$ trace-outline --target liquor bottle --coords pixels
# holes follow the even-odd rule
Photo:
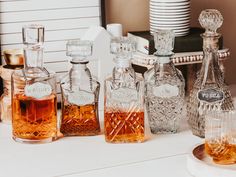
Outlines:
[[[56,87],[56,82],[55,73],[49,71],[43,67],[43,54],[44,32],[44,27],[36,24],[24,26],[22,31],[23,35],[23,42],[25,46],[24,50],[25,60],[24,69],[20,70],[14,72],[12,76],[12,117],[13,135],[13,139],[19,142],[32,143],[43,143],[50,142],[56,139],[57,135],[57,110]]]
[[[111,53],[115,54],[114,63],[115,61],[115,66],[113,70],[112,75],[105,80],[105,88],[104,92],[105,97],[104,104],[104,119],[105,138],[107,142],[114,143],[122,143],[139,142],[143,142],[145,138],[144,135],[144,86],[143,79],[137,76],[131,66],[130,60],[135,49],[135,42],[131,38],[123,37],[119,37],[111,39]]]
[[[194,84],[193,88],[190,93],[188,102],[187,107],[187,112],[188,122],[192,130],[192,133],[195,135],[203,138],[205,135],[205,112],[208,111],[226,110],[230,110],[234,109],[234,107],[229,89],[228,88],[224,81],[224,77],[222,71],[220,70],[217,52],[218,50],[218,41],[221,35],[215,31],[222,25],[223,21],[223,17],[219,11],[214,9],[208,9],[203,11],[202,11],[199,17],[199,21],[202,27],[206,29],[202,35],[203,39],[203,48],[204,56],[202,66],[200,71]]]
[[[4,93],[1,95],[0,100],[0,116],[1,122],[9,124],[12,122],[12,112],[11,85],[11,77],[12,73],[16,70],[23,69],[24,65],[24,61],[23,50],[19,49],[11,49],[7,50],[4,50],[3,53],[6,64],[7,65],[4,65],[0,66],[0,74],[3,80],[4,90],[3,88]]]
[[[157,59],[153,68],[149,69],[144,75],[145,79],[145,101],[148,117],[150,128],[152,133],[176,133],[179,127],[181,118],[183,118],[183,109],[185,104],[184,100],[185,94],[185,89],[184,91],[185,84],[184,79],[181,72],[176,68],[171,60],[171,56],[173,55],[174,39],[175,36],[173,31],[169,30],[158,30],[154,34],[156,53],[154,54]]]
[[[92,43],[88,41],[78,40],[72,40],[67,42],[67,55],[73,58],[71,60],[72,67],[67,75],[63,78],[61,82],[62,102],[62,117],[60,129],[61,133],[65,136],[74,136],[78,135],[83,136],[92,135],[96,135],[100,133],[100,128],[98,110],[98,100],[99,96],[100,84],[92,75],[87,65],[89,61],[88,57],[92,55]]]

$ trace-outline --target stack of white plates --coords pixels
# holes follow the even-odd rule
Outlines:
[[[150,0],[150,29],[151,33],[152,33],[159,29],[171,29],[175,31],[176,36],[184,36],[188,34],[189,33],[190,25],[190,0]]]

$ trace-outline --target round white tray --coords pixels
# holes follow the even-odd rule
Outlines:
[[[205,153],[204,144],[202,144],[194,147],[189,154],[187,160],[187,168],[190,174],[196,177],[236,177],[236,164],[234,165],[219,165],[215,164],[209,156]]]

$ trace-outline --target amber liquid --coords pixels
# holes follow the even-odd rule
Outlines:
[[[236,163],[236,144],[229,144],[229,143],[225,141],[226,142],[216,143],[210,143],[206,142],[205,145],[205,149],[206,153],[210,155],[213,159],[214,162],[218,164],[226,165],[228,164],[232,164]]]
[[[70,105],[65,105],[62,112],[62,119],[60,131],[65,136],[77,136],[75,135],[83,136],[96,135],[100,133],[100,129],[99,120],[97,116],[97,113],[96,104],[91,104],[82,106],[78,106],[73,104],[68,104]]]
[[[105,137],[107,142],[116,143],[122,143],[143,142],[144,140],[144,112],[122,112],[116,111],[118,112],[105,112],[105,120],[104,124],[105,128]]]
[[[13,135],[13,139],[21,141],[45,141],[51,141],[56,138],[57,128],[57,106],[56,95],[52,94],[42,99],[35,99],[31,97],[28,97],[22,94],[18,94],[13,96],[12,105],[13,103],[12,111]]]

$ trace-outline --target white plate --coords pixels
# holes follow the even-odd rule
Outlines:
[[[180,9],[156,9],[150,8],[150,11],[155,11],[159,13],[170,13],[168,12],[173,13],[185,13],[190,12],[190,8]]]
[[[182,17],[178,17],[174,16],[176,17],[172,17],[168,16],[170,17],[163,16],[152,14],[150,14],[150,17],[149,17],[151,21],[155,22],[156,21],[186,21],[190,19],[190,16]]]
[[[186,18],[190,18],[190,14],[175,15],[170,15],[172,14],[166,15],[158,14],[151,12],[150,13],[150,18],[151,16],[154,20],[154,18],[169,19],[179,19]]]
[[[182,12],[162,12],[158,11],[150,10],[150,14],[155,14],[156,15],[169,17],[170,16],[178,16],[176,17],[183,16],[190,16],[190,11]]]
[[[150,28],[153,29],[160,28],[167,29],[172,28],[170,29],[181,30],[189,30],[190,26],[191,25],[179,26],[170,26],[156,25],[150,25]]]
[[[161,25],[167,25],[165,24],[169,25],[167,24],[171,25],[172,24],[173,25],[180,24],[178,25],[182,24],[186,24],[190,23],[190,20],[180,21],[175,20],[177,21],[157,21],[157,20],[153,23],[157,24],[161,24],[159,25],[163,24]],[[151,22],[152,24],[153,22],[154,21]]]
[[[150,23],[150,26],[153,27],[173,27],[177,29],[185,29],[189,28],[190,24],[189,23],[177,25],[176,24],[172,25],[174,24],[167,25],[169,24],[162,25],[164,24],[156,24]]]
[[[190,0],[149,0],[152,2],[176,2],[174,3],[182,2],[186,2]]]
[[[184,29],[182,30],[169,27],[168,28],[166,27],[167,28],[163,27],[157,27],[153,28],[155,27],[150,27],[150,30],[154,31],[158,29],[161,29],[166,30],[171,29],[175,31],[176,32],[181,33],[185,33],[189,32],[189,29]]]
[[[150,7],[153,6],[153,7],[158,6],[159,7],[160,6],[164,7],[173,6],[179,6],[190,5],[190,2],[186,2],[174,3],[170,3],[156,2],[150,2]]]
[[[174,10],[181,9],[190,9],[190,5],[176,6],[151,6],[150,4],[150,8],[152,11],[152,9],[156,10],[154,9],[159,10],[164,10],[162,9],[167,10],[176,9]]]

